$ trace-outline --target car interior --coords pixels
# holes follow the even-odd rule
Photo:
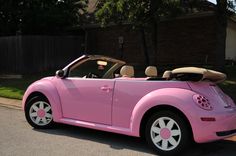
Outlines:
[[[202,78],[202,74],[184,73],[185,74],[178,73],[180,74],[174,74],[170,71],[165,71],[163,75],[159,77],[157,69],[155,66],[149,66],[144,70],[145,76],[141,78],[140,78],[135,77],[135,71],[134,66],[128,65],[121,65],[99,60],[96,61],[90,61],[80,65],[79,68],[73,70],[70,74],[70,76],[76,77],[91,78],[101,78],[105,79],[120,78],[124,79],[129,78],[135,78],[134,80],[137,78],[138,80],[159,81],[173,80],[188,81],[186,80],[196,81],[200,80]],[[83,69],[85,70],[80,70]]]

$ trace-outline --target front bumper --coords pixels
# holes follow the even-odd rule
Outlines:
[[[228,131],[216,132],[216,135],[220,137],[227,136],[231,135],[236,133],[236,129]]]
[[[202,119],[198,118],[194,121],[195,123],[193,126],[192,124],[194,140],[199,143],[209,142],[226,138],[236,135],[236,109],[234,108],[231,109],[226,112],[218,113],[217,113],[213,115],[211,113],[211,117],[213,117],[217,120],[213,121],[202,121],[200,120]]]

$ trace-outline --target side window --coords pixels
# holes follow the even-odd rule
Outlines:
[[[99,60],[89,60],[77,66],[70,70],[69,78],[70,77],[78,77],[95,78],[103,78],[104,74],[115,64],[112,62],[105,61]]]

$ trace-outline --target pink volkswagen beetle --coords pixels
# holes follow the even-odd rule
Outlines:
[[[84,55],[71,63],[63,69],[56,72],[56,76],[44,78],[31,84],[25,93],[23,99],[23,108],[28,123],[35,128],[50,128],[56,123],[61,123],[101,130],[133,136],[138,137],[144,136],[151,147],[160,155],[172,155],[181,152],[193,141],[200,143],[208,142],[225,138],[236,134],[236,106],[230,97],[223,93],[216,83],[222,82],[226,78],[225,74],[218,72],[201,68],[189,67],[175,69],[171,71],[166,71],[163,76],[158,78],[156,68],[151,66],[147,68],[145,72],[148,77],[142,78],[135,78],[134,68],[119,60],[108,57],[95,55]]]

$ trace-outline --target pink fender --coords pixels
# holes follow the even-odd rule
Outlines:
[[[161,89],[153,91],[144,96],[137,104],[134,109],[132,113],[130,126],[131,128],[132,133],[136,136],[140,136],[140,129],[141,121],[144,115],[147,111],[155,106],[162,105],[168,105],[176,108],[182,112],[187,118],[190,122],[191,123],[192,116],[197,115],[192,113],[195,111],[190,111],[191,109],[195,109],[196,106],[191,103],[193,103],[192,96],[197,93],[195,93],[189,90],[176,88],[163,88],[165,89]]]
[[[60,121],[58,120],[62,118],[62,111],[60,99],[58,92],[56,88],[52,83],[50,80],[46,79],[42,79],[42,80],[36,82],[29,86],[25,94],[24,95],[22,102],[22,106],[23,110],[24,110],[27,98],[30,94],[36,91],[41,93],[45,95],[49,101],[51,105],[53,114],[53,118],[55,122]]]

